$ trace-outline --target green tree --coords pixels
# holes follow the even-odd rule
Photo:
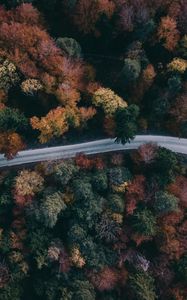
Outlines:
[[[81,181],[81,179],[77,179],[73,181],[73,186],[74,194],[76,199],[79,200],[85,201],[91,199],[93,196],[92,186],[84,177]]]
[[[156,219],[150,210],[146,208],[142,209],[137,209],[133,216],[132,217],[132,226],[135,231],[136,232],[144,236],[153,236],[156,234],[157,230],[157,224]]]
[[[73,214],[74,215],[75,215],[80,222],[84,223],[87,228],[92,228],[95,224],[96,221],[98,217],[101,213],[103,209],[103,203],[104,199],[103,198],[98,196],[99,195],[93,195],[86,200],[88,201],[77,201],[74,205],[73,210],[72,208]]]
[[[139,60],[137,59],[126,58],[124,61],[124,65],[122,70],[122,74],[121,74],[124,79],[128,81],[135,81],[140,76],[141,68],[141,64]]]
[[[82,54],[81,46],[79,44],[76,40],[72,38],[65,37],[63,38],[58,38],[56,41],[57,46],[68,56],[76,58],[81,58]]]
[[[108,184],[108,180],[106,172],[107,171],[101,170],[95,172],[91,179],[92,180],[92,184],[95,191],[96,190],[98,192],[102,192],[107,190]]]
[[[113,212],[119,213],[123,213],[124,212],[125,202],[123,197],[117,194],[110,194],[108,198],[108,204],[110,208]]]
[[[177,277],[180,279],[182,278],[183,280],[187,281],[187,255],[184,255],[176,264]]]
[[[115,168],[110,168],[108,171],[109,180],[111,185],[119,185],[132,179],[132,175],[128,169],[124,167],[113,167]]]
[[[155,196],[154,208],[157,214],[161,214],[160,215],[169,213],[177,210],[178,208],[178,200],[174,195],[167,193],[169,192],[165,192],[159,191],[161,192],[157,192]]]
[[[58,182],[63,186],[67,185],[68,183],[78,171],[78,167],[76,166],[72,160],[67,160],[62,162],[55,167],[55,171],[54,176],[56,181]]]
[[[93,285],[88,281],[76,280],[75,280],[72,285],[73,292],[72,299],[73,300],[92,300],[96,299],[96,297]]]
[[[87,235],[87,231],[77,223],[73,224],[75,225],[72,225],[68,231],[68,239],[70,244],[77,244],[77,243],[79,244],[84,242],[85,239],[86,241]]]
[[[125,109],[118,109],[115,114],[116,130],[116,141],[121,143],[124,144],[128,142],[132,139],[133,139],[136,134],[137,130],[137,118],[139,114],[139,109],[137,105],[131,104],[133,105],[131,105]]]
[[[61,212],[65,210],[67,206],[66,205],[64,202],[63,198],[63,194],[59,192],[57,192],[48,196],[43,200],[41,205],[40,208],[40,217],[46,227],[50,227],[50,228],[54,227],[56,223]]]
[[[135,298],[133,299],[144,300],[153,300],[157,299],[157,297],[155,291],[154,280],[148,273],[144,272],[137,272],[129,276],[129,284],[133,294],[134,294]]]
[[[13,108],[7,107],[5,108],[0,110],[0,131],[16,131],[17,133],[21,133],[25,132],[28,128],[29,125],[28,122],[27,118],[25,117],[23,113],[19,112],[19,110]]]
[[[164,148],[160,147],[157,152],[157,155],[154,166],[155,174],[156,177],[158,182],[161,186],[164,186],[170,183],[174,180],[176,171],[177,169],[178,160],[176,154],[169,150]]]

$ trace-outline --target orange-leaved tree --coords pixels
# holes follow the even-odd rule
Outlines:
[[[173,51],[177,45],[178,42],[180,38],[180,36],[179,32],[177,28],[177,24],[175,20],[168,16],[162,18],[158,29],[158,36],[159,40],[164,42],[164,44],[163,44],[166,49],[170,51]]]

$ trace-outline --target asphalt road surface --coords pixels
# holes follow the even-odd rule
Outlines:
[[[183,154],[187,154],[187,139],[181,138],[181,139],[173,137],[166,136],[144,135],[137,135],[133,141],[124,145],[116,143],[114,139],[105,139],[89,142],[78,144],[62,146],[52,147],[30,150],[20,151],[15,158],[11,160],[7,160],[4,155],[0,155],[0,167],[6,167],[19,165],[23,165],[36,162],[55,160],[75,157],[79,153],[83,153],[88,155],[100,153],[112,152],[116,151],[137,149],[140,145],[151,142],[163,147],[169,149],[174,152]]]

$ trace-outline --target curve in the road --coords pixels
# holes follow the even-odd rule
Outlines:
[[[137,149],[140,145],[151,142],[157,144],[162,147],[164,147],[174,152],[183,154],[187,154],[187,139],[182,138],[178,138],[166,136],[144,135],[137,135],[133,141],[124,145],[116,143],[114,139],[105,139],[89,142],[78,144],[64,146],[52,147],[45,148],[41,149],[27,150],[19,152],[15,158],[11,160],[6,160],[3,155],[0,155],[0,167],[6,167],[31,163],[43,161],[63,159],[64,158],[70,158],[74,157],[79,153],[84,153],[88,155],[102,153],[117,151]]]

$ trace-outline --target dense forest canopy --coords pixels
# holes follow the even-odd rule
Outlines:
[[[26,1],[0,0],[0,15],[0,151],[8,158],[12,158],[19,150],[36,146],[40,143],[48,145],[76,141],[78,135],[83,139],[97,138],[105,136],[116,137],[118,141],[126,142],[133,138],[136,133],[152,132],[187,137],[187,4],[185,0],[90,0],[54,0],[48,1],[40,0]]]
[[[129,153],[117,153],[100,156],[92,156],[78,155],[75,159],[52,162],[39,163],[33,167],[1,171],[0,178],[0,299],[29,300],[119,300],[123,299],[132,300],[186,300],[187,294],[186,282],[187,278],[187,220],[186,216],[187,200],[187,176],[185,160],[166,149],[160,148],[153,144],[147,144],[142,146],[136,151]]]

